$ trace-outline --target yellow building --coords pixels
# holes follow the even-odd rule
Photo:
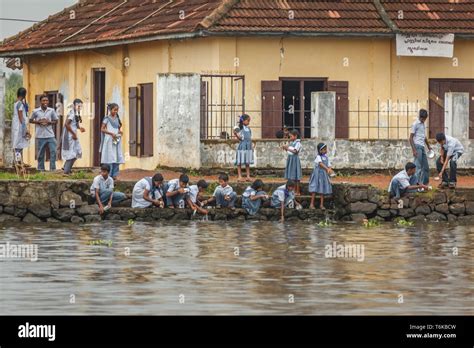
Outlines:
[[[108,1],[80,1],[80,2],[4,42],[0,48],[0,57],[11,58],[8,65],[22,68],[29,105],[35,105],[35,96],[48,92],[52,106],[62,102],[63,115],[74,98],[83,99],[85,107],[83,116],[86,133],[79,135],[84,153],[77,166],[97,166],[99,162],[100,124],[108,101],[119,104],[124,130],[125,168],[152,169],[159,165],[157,129],[156,78],[159,73],[196,73],[201,75],[201,125],[202,139],[226,139],[231,134],[239,115],[244,112],[251,114],[254,138],[272,138],[284,125],[299,129],[305,138],[310,136],[311,108],[311,93],[317,91],[335,91],[337,96],[336,137],[356,139],[405,139],[419,108],[430,109],[430,137],[444,128],[444,92],[455,91],[470,92],[470,139],[474,137],[474,3],[470,1],[425,2],[413,1],[360,1],[232,0]],[[426,40],[437,34],[441,44],[426,49],[435,56],[401,55],[397,44],[409,35],[418,40]],[[35,150],[31,145],[24,160],[33,164]],[[454,44],[441,42],[454,33]],[[62,124],[58,124],[58,139]]]

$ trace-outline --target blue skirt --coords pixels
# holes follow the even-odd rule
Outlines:
[[[285,179],[292,180],[296,180],[300,181],[302,177],[302,171],[300,159],[298,155],[288,155],[285,171]]]
[[[309,193],[317,193],[325,195],[332,195],[332,185],[329,176],[325,170],[318,165],[316,165],[314,169],[310,178],[309,187]]]

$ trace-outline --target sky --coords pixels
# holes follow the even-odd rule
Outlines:
[[[66,8],[77,2],[77,0],[0,0],[0,18],[4,18],[23,19],[40,21],[45,19],[49,16]],[[12,21],[0,19],[0,41],[32,26],[35,23],[29,22]],[[0,69],[8,73],[11,71],[3,65],[3,59],[0,58]]]

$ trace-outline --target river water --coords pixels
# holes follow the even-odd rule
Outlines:
[[[445,315],[474,314],[474,285],[473,257],[474,227],[439,224],[403,228],[389,223],[369,229],[353,224],[338,224],[328,227],[300,222],[188,222],[136,223],[129,226],[125,221],[88,225],[68,225],[0,226],[0,244],[35,244],[38,248],[38,260],[0,259],[0,315],[74,315],[78,314],[103,315],[247,315],[265,314],[288,315],[379,315],[426,314]],[[342,246],[355,247],[356,254],[336,254],[333,258],[329,253]]]

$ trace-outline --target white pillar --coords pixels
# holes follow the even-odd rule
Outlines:
[[[330,140],[331,139],[335,139],[336,103],[336,92],[313,92],[311,95],[311,137],[314,138]]]
[[[461,140],[469,139],[469,93],[449,92],[445,94],[445,133]]]

